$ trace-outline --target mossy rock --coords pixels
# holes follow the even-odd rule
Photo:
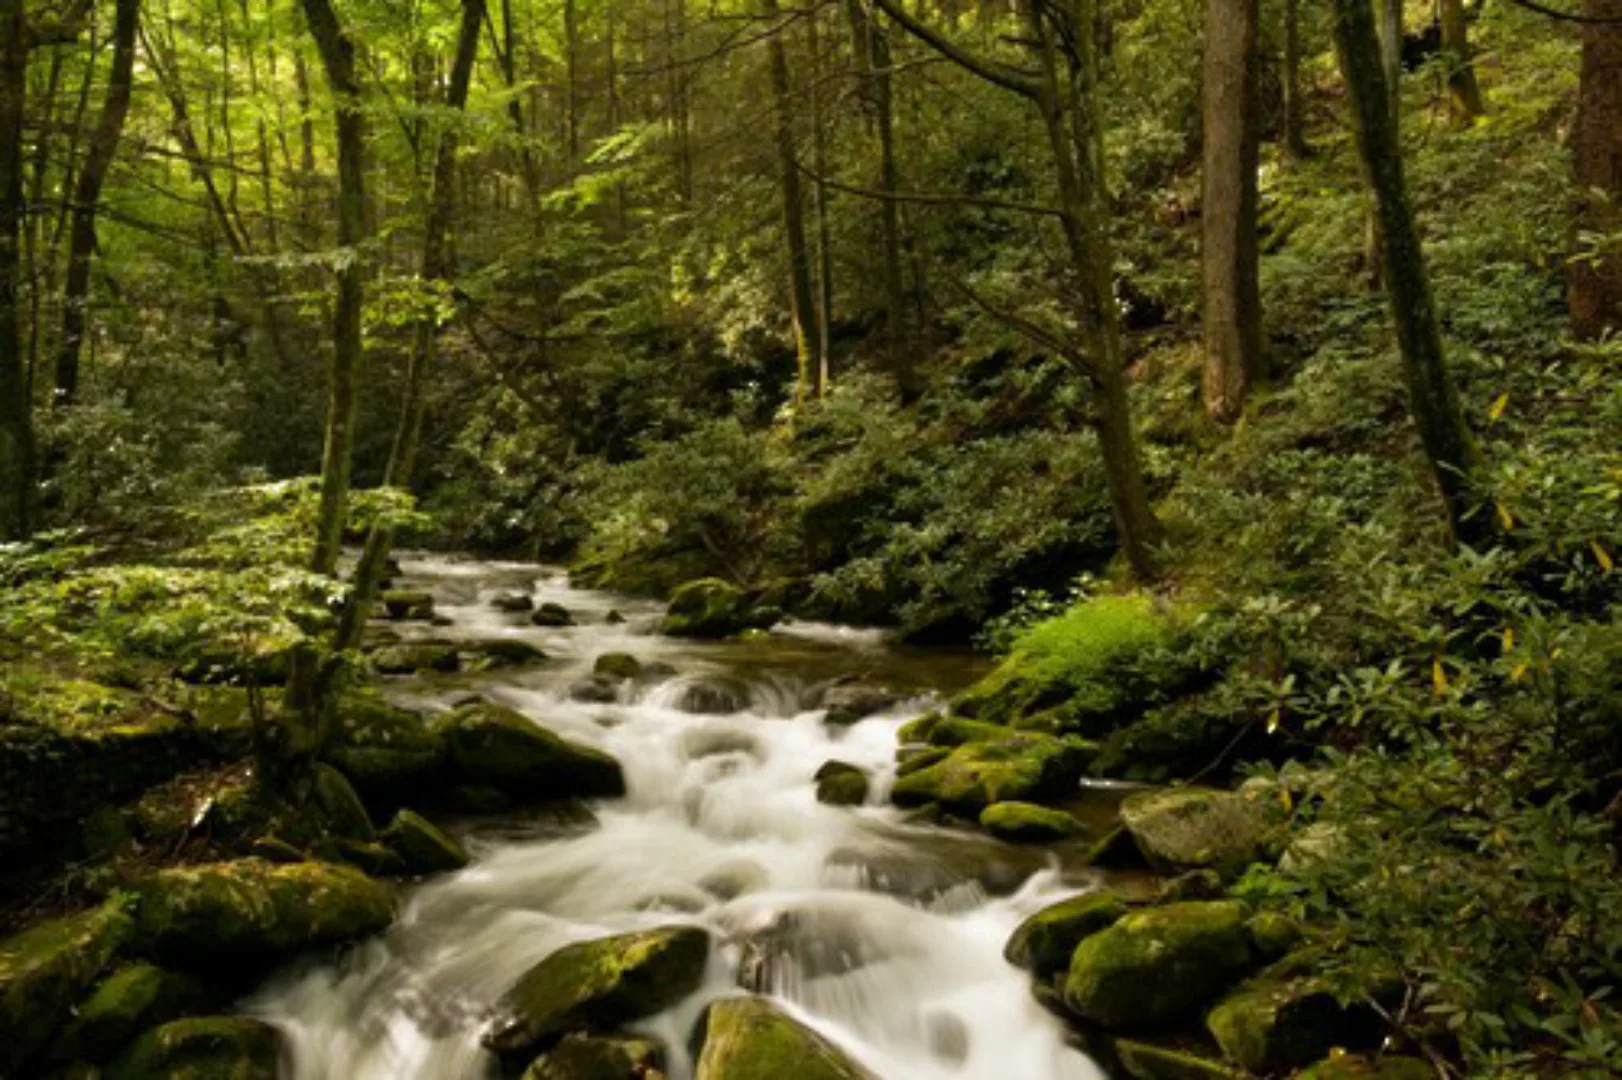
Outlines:
[[[1415,1057],[1399,1055],[1368,1056],[1336,1053],[1297,1074],[1296,1080],[1435,1080],[1435,1070],[1425,1061]]]
[[[982,811],[979,817],[979,825],[993,836],[1010,843],[1045,843],[1066,839],[1078,832],[1078,825],[1071,815],[1063,811],[1023,802],[1005,801],[992,804]]]
[[[434,600],[430,593],[420,590],[386,590],[379,598],[390,619],[399,620],[431,620],[434,615]]]
[[[507,707],[487,702],[462,707],[443,719],[439,728],[446,741],[449,759],[462,782],[496,788],[513,797],[532,802],[570,798],[613,797],[625,794],[625,783],[621,767],[615,759],[602,751],[567,741]]]
[[[548,660],[547,654],[541,649],[525,641],[514,638],[495,638],[458,645],[461,670],[471,672],[483,672],[515,667],[536,665]]]
[[[820,704],[825,710],[825,722],[835,726],[847,726],[891,708],[899,701],[899,695],[883,687],[864,683],[844,683],[829,688],[822,693]]]
[[[312,789],[315,805],[319,808],[324,825],[333,834],[364,842],[375,840],[377,834],[369,813],[353,785],[340,770],[326,763],[316,763],[312,771]]]
[[[173,868],[157,872],[137,886],[136,947],[159,961],[206,968],[230,965],[240,960],[272,961],[307,948],[351,941],[383,930],[394,916],[393,894],[388,888],[354,869],[322,862],[272,863],[256,857],[232,861]]]
[[[145,1029],[162,1024],[201,1007],[209,996],[206,986],[194,977],[145,963],[132,963],[116,969],[99,984],[89,998],[76,1008],[76,1017],[56,1041],[51,1057],[60,1061],[106,1062]]]
[[[424,875],[452,872],[466,866],[469,861],[468,853],[462,845],[420,815],[408,809],[400,809],[382,835],[382,842],[400,857],[411,874]]]
[[[673,926],[579,942],[561,948],[535,965],[504,995],[497,1008],[498,1019],[485,1038],[485,1045],[507,1060],[525,1061],[573,1032],[607,1032],[635,1020],[663,1011],[695,991],[702,982],[710,948],[709,935],[697,927]]]
[[[841,761],[829,761],[819,768],[814,778],[816,783],[816,797],[819,803],[837,806],[855,806],[865,803],[871,784],[866,773],[858,767]]]
[[[1110,890],[1099,890],[1082,894],[1046,907],[1026,918],[1009,939],[1004,949],[1004,957],[1011,963],[1044,979],[1065,971],[1077,946],[1086,938],[1107,928],[1126,915],[1129,909],[1121,897]]]
[[[1152,867],[1167,874],[1208,868],[1229,877],[1260,856],[1265,824],[1256,808],[1239,794],[1196,787],[1188,787],[1134,793],[1121,802],[1120,819]]]
[[[622,652],[613,652],[599,655],[593,663],[593,674],[619,680],[637,679],[642,673],[643,667],[640,661],[630,654]]]
[[[1130,1039],[1116,1039],[1113,1045],[1113,1051],[1122,1069],[1135,1080],[1246,1080],[1246,1075],[1220,1061],[1207,1058],[1190,1052]]]
[[[384,646],[372,652],[368,658],[371,667],[381,675],[407,675],[423,672],[453,673],[461,668],[461,657],[457,647],[446,643],[419,642]]]
[[[816,1032],[799,1023],[770,1001],[759,996],[721,999],[708,1007],[701,1022],[702,1045],[694,1080],[845,1080],[875,1080],[872,1074]]]
[[[892,789],[892,801],[899,806],[917,806],[934,802],[953,812],[974,818],[991,803],[1012,800],[1030,802],[1067,795],[1076,786],[1085,764],[1086,752],[1068,741],[1035,734],[1011,734],[999,741],[971,743],[959,747],[941,761],[898,778]]]
[[[1342,1005],[1323,978],[1312,972],[1310,963],[1291,957],[1240,985],[1209,1012],[1205,1024],[1226,1056],[1253,1072],[1266,1073],[1303,1067],[1325,1056],[1332,1048],[1367,1049],[1378,1043],[1382,1030],[1378,1015],[1366,1005]]]
[[[491,607],[498,611],[509,613],[527,613],[534,609],[534,601],[532,596],[527,593],[512,591],[495,594],[489,601]]]
[[[1010,736],[1011,729],[1003,725],[955,717],[946,717],[933,724],[926,739],[932,746],[955,747],[974,742],[1003,740]]]
[[[105,1080],[278,1080],[282,1041],[279,1031],[263,1021],[243,1016],[222,1016],[176,1020],[146,1032],[105,1071]]]
[[[524,1073],[522,1080],[647,1080],[664,1075],[663,1052],[658,1044],[646,1039],[618,1037],[597,1037],[570,1035],[535,1060]]]
[[[1066,1005],[1079,1015],[1114,1031],[1162,1027],[1188,1018],[1248,970],[1253,962],[1243,905],[1231,901],[1181,903],[1128,914],[1104,930],[1085,938],[1075,949],[1063,987]]]
[[[1294,918],[1277,911],[1261,911],[1250,918],[1246,925],[1253,947],[1260,958],[1270,961],[1282,958],[1299,944],[1303,937],[1302,927]]]
[[[775,608],[757,606],[747,592],[730,583],[716,578],[704,578],[685,583],[673,591],[666,614],[659,625],[659,632],[668,636],[713,639],[725,638],[753,629],[767,629],[781,618],[781,612]]]
[[[46,1047],[71,1016],[73,1008],[132,934],[133,923],[122,902],[115,899],[102,907],[46,922],[0,943],[0,1076],[22,1075],[21,1067]]]
[[[929,713],[902,724],[896,735],[898,743],[903,744],[928,742],[934,728],[945,718],[939,713]]]
[[[372,695],[346,695],[339,704],[337,730],[333,746],[325,753],[326,759],[342,771],[367,801],[384,802],[435,788],[445,767],[446,753],[443,736],[421,714],[386,703]]]
[[[897,750],[896,776],[905,776],[942,761],[952,753],[952,747],[903,747]]]

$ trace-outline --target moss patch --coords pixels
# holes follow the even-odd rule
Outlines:
[[[130,936],[133,924],[122,903],[116,900],[101,907],[41,924],[0,944],[0,1075],[22,1075],[21,1067],[43,1049],[69,1017],[73,1006]]]
[[[825,1080],[874,1080],[871,1074],[818,1034],[805,1027],[764,998],[742,997],[718,1000],[704,1013],[701,1050],[695,1080]]]
[[[1107,889],[1079,895],[1044,908],[1025,919],[1006,943],[1004,955],[1009,962],[1044,979],[1066,970],[1076,947],[1086,938],[1111,926],[1129,912],[1126,904],[1118,894]]]
[[[276,1029],[259,1020],[241,1016],[181,1019],[148,1031],[104,1073],[107,1080],[277,1080],[282,1039]]]
[[[1042,735],[1011,733],[1000,741],[968,743],[953,750],[945,759],[899,777],[892,790],[892,800],[899,806],[915,806],[936,802],[956,813],[975,818],[989,804],[1009,800],[1029,802],[1068,794],[1079,780],[1087,757],[1084,749],[1068,741]]]

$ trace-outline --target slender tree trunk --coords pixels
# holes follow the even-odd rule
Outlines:
[[[501,0],[501,53],[499,58],[503,77],[509,96],[507,109],[510,122],[520,143],[519,158],[531,229],[538,237],[541,231],[541,182],[535,157],[529,145],[529,134],[518,93],[516,46],[512,6],[512,0]]]
[[[27,185],[26,206],[33,208],[23,222],[24,266],[29,287],[29,330],[24,379],[25,397],[31,398],[43,335],[43,314],[45,271],[40,248],[45,234],[45,194],[51,159],[51,137],[43,133],[36,141]],[[64,47],[53,47],[42,101],[38,110],[53,127],[57,121],[56,104],[62,74]]]
[[[666,52],[666,92],[670,131],[673,143],[678,194],[685,205],[693,199],[693,178],[690,136],[690,117],[687,100],[686,74],[679,64],[684,54],[686,35],[686,17],[685,0],[664,0]]]
[[[1387,106],[1390,125],[1399,146],[1401,126],[1401,49],[1403,33],[1403,0],[1373,0],[1380,67],[1382,71],[1387,95]],[[1364,240],[1364,259],[1372,286],[1380,287],[1382,267],[1378,232],[1380,216],[1372,207],[1365,219]]]
[[[27,85],[28,33],[24,0],[0,0],[0,539],[23,539],[31,534],[35,468],[31,405],[26,391],[25,358],[21,332],[21,234],[24,216],[23,193],[24,155],[22,133]]]
[[[794,333],[797,370],[796,404],[803,404],[808,394],[821,397],[822,389],[814,352],[815,329],[817,317],[811,278],[811,263],[804,225],[804,201],[795,144],[790,77],[782,31],[780,26],[768,41],[769,78],[775,106],[776,138],[784,224],[790,275],[791,319]],[[762,0],[762,11],[768,20],[776,21],[780,13],[778,0]]]
[[[140,0],[117,0],[113,41],[113,53],[103,107],[75,188],[63,304],[61,337],[56,365],[56,405],[72,405],[78,391],[80,354],[85,331],[92,256],[96,245],[96,217],[105,178],[115,157],[130,103]]]
[[[1438,0],[1443,57],[1445,61],[1451,97],[1451,110],[1455,121],[1466,126],[1482,115],[1485,110],[1482,94],[1476,77],[1468,35],[1468,26],[1462,0]]]
[[[808,46],[811,70],[811,120],[813,131],[814,208],[817,227],[817,301],[816,346],[819,393],[826,393],[831,381],[831,328],[833,295],[832,250],[828,208],[829,194],[824,178],[828,175],[827,140],[821,83],[824,76],[824,64],[818,30],[820,13],[813,9],[806,17]]]
[[[1257,102],[1259,5],[1256,0],[1207,0],[1205,30],[1202,237],[1204,368],[1203,393],[1206,412],[1220,422],[1231,423],[1241,416],[1250,387],[1264,377],[1257,227],[1259,131]]]
[[[580,135],[578,69],[580,44],[579,39],[577,0],[563,0],[563,10],[565,49],[565,109],[567,164],[571,174],[579,159]]]
[[[1284,35],[1283,120],[1284,146],[1287,157],[1298,161],[1310,156],[1310,148],[1305,137],[1305,120],[1301,89],[1300,68],[1301,64],[1300,11],[1301,0],[1284,0]]]
[[[1375,197],[1382,271],[1409,390],[1410,405],[1456,540],[1476,547],[1492,540],[1495,526],[1484,471],[1448,370],[1418,231],[1406,196],[1401,151],[1369,0],[1332,0],[1336,43],[1351,102],[1354,126],[1365,175]]]
[[[1610,22],[1591,22],[1584,26],[1577,126],[1574,137],[1575,220],[1580,239],[1576,258],[1569,265],[1569,307],[1573,331],[1580,340],[1597,340],[1609,334],[1622,333],[1622,23],[1622,0],[1586,0],[1584,11],[1588,18]]]

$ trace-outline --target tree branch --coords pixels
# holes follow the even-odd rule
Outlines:
[[[908,13],[898,0],[872,0],[876,5],[909,32],[966,70],[987,81],[1033,100],[1038,96],[1038,87],[1035,81],[1006,65],[980,57],[956,44],[939,32]]]
[[[879,201],[936,205],[962,205],[1014,212],[1036,216],[1063,217],[1062,211],[1057,208],[965,194],[906,192],[887,192],[850,185],[816,173],[796,158],[794,165],[810,179],[833,190]]]

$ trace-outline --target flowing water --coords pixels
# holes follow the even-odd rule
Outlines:
[[[1003,944],[1024,914],[1090,883],[1086,871],[1067,871],[1051,853],[1012,848],[966,833],[909,824],[887,802],[897,727],[984,670],[971,655],[888,647],[878,633],[794,623],[756,643],[701,644],[657,637],[658,605],[569,588],[561,576],[538,566],[408,557],[402,584],[430,588],[451,625],[408,631],[441,639],[519,637],[546,650],[546,664],[484,676],[396,681],[400,697],[442,707],[476,689],[571,739],[599,746],[623,762],[629,794],[597,805],[598,826],[584,830],[533,816],[465,823],[473,865],[411,891],[394,928],[333,964],[284,972],[250,1004],[290,1034],[295,1080],[484,1080],[497,1072],[478,1042],[490,1005],[532,965],[568,942],[676,922],[702,924],[716,942],[702,990],[672,1010],[636,1026],[667,1046],[672,1080],[691,1077],[688,1035],[706,1002],[744,987],[771,995],[886,1080],[1091,1080],[1102,1074],[1066,1042],[1063,1025],[1034,1002],[1027,976],[1002,960]],[[852,674],[917,692],[900,706],[844,729],[828,725],[812,703],[819,683]],[[571,701],[566,691],[608,650],[669,664],[679,673],[662,683],[623,688],[613,704]],[[869,769],[876,779],[866,807],[832,808],[815,801],[813,774],[830,758]],[[515,588],[570,608],[579,626],[542,630],[493,609],[491,595]],[[686,711],[700,698],[709,712]]]

